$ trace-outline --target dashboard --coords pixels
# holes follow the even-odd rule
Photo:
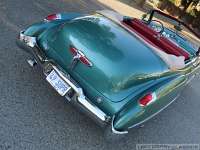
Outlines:
[[[190,54],[194,54],[195,55],[199,48],[199,46],[194,43],[181,33],[182,32],[177,31],[174,29],[164,27],[162,23],[156,20],[152,20],[154,21],[150,22],[148,26],[154,30],[155,31],[161,34],[161,36],[165,37],[166,38],[172,42],[172,43],[181,48],[187,51],[189,51]]]

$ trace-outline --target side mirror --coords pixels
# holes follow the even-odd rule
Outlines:
[[[182,30],[182,28],[178,25],[174,25],[174,27],[177,31],[181,32]]]

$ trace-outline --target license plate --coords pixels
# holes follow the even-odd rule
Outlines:
[[[62,96],[63,96],[68,92],[71,87],[62,79],[61,78],[56,72],[55,70],[52,70],[50,74],[46,77],[46,79],[58,93]]]

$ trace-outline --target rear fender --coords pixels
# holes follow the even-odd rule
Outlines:
[[[147,91],[139,95],[132,100],[126,105],[123,108],[115,117],[113,121],[113,127],[118,131],[126,131],[130,128],[137,126],[141,124],[145,121],[149,119],[162,110],[170,104],[177,97],[184,86],[187,80],[186,76],[183,75],[178,77],[171,79],[166,80],[161,83],[158,84]],[[138,100],[149,92],[155,92],[156,94],[156,100],[152,103],[149,105],[145,107],[143,107],[139,105]]]
[[[83,14],[75,13],[61,13],[60,16],[61,14],[61,19],[52,21],[45,21],[45,20],[34,24],[27,28],[24,32],[24,34],[28,36],[37,37],[46,30],[50,28],[60,24],[64,22],[68,21],[77,17],[83,16],[81,15]]]

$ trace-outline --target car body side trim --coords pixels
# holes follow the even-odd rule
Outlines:
[[[111,124],[112,126],[112,131],[114,134],[118,134],[122,135],[123,134],[127,134],[129,132],[127,131],[118,131],[118,130],[114,128],[114,122],[115,116],[113,116]]]

